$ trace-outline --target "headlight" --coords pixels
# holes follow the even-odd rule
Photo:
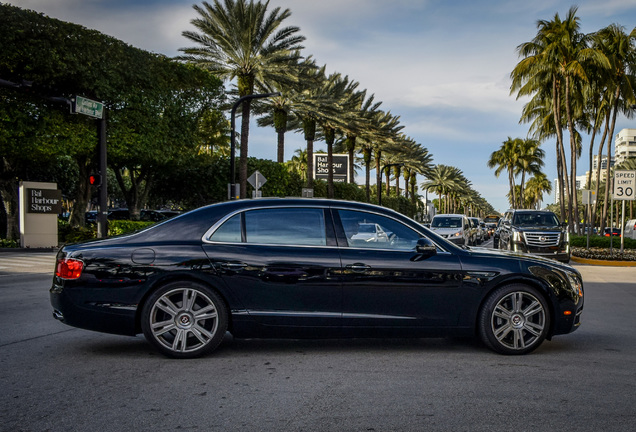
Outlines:
[[[463,232],[461,231],[457,232],[456,231],[455,236],[458,237],[463,235]]]
[[[582,282],[579,276],[573,273],[567,271],[563,272],[565,273],[567,277],[571,287],[575,294],[578,294],[579,297],[583,297],[583,289]]]
[[[517,242],[521,242],[522,240],[522,233],[518,231],[513,231],[513,241]]]

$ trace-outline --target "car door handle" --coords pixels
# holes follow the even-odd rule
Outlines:
[[[236,271],[240,271],[247,267],[247,264],[243,263],[221,263],[221,268],[225,270]]]
[[[346,265],[346,268],[355,272],[364,272],[371,269],[371,267],[367,265],[360,263],[354,263],[356,264],[352,264]]]

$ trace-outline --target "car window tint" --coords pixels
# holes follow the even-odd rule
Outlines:
[[[223,223],[213,234],[210,238],[211,241],[220,242],[226,242],[237,243],[241,242],[241,236],[240,213],[232,217]]]
[[[245,212],[246,238],[247,243],[266,244],[323,246],[327,244],[324,215],[323,209],[303,208],[272,208]]]
[[[439,217],[435,216],[432,221],[431,226],[437,228],[461,228],[463,224],[462,218],[456,217]]]
[[[338,212],[350,247],[411,250],[415,248],[417,241],[420,237],[418,233],[402,223],[390,218],[370,213],[345,210],[339,210]]]

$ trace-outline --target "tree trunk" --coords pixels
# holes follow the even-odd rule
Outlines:
[[[91,170],[91,164],[89,158],[84,156],[80,156],[76,160],[78,167],[78,180],[77,193],[73,205],[69,220],[69,224],[73,227],[85,227],[85,214],[88,209],[88,204],[90,201],[92,193],[88,180]]]
[[[242,102],[242,114],[240,154],[239,163],[240,198],[246,198],[247,188],[247,169],[248,147],[249,126],[251,102],[249,99]]]
[[[6,236],[8,240],[19,240],[19,228],[18,219],[19,215],[18,194],[18,183],[14,180],[3,180],[0,191],[5,208],[7,218],[6,225],[7,232]]]
[[[579,223],[578,200],[576,184],[577,152],[577,145],[574,133],[574,129],[570,104],[570,89],[569,85],[570,81],[569,76],[566,76],[566,88],[565,92],[566,102],[566,112],[567,116],[568,130],[570,137],[571,163],[570,169],[571,169],[570,179],[571,189],[571,194],[570,217],[574,226],[572,232],[579,234]]]
[[[283,130],[277,132],[277,162],[279,163],[283,163],[284,161],[284,151],[285,131]]]

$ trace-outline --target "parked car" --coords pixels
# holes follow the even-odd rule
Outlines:
[[[96,223],[97,219],[98,212],[93,210],[91,211],[89,211],[85,212],[85,223],[87,224]]]
[[[566,229],[566,224],[560,222],[558,218],[553,212],[537,210],[517,210],[507,211],[502,220],[499,233],[498,248],[507,250],[534,254],[568,263],[570,259],[569,235]]]
[[[357,232],[351,236],[351,240],[354,244],[362,242],[376,242],[385,243],[390,241],[390,233],[385,232],[385,231],[379,224],[375,223],[363,223],[358,223]]]
[[[447,335],[462,336],[478,335],[485,345],[501,354],[524,354],[535,350],[544,340],[579,328],[584,301],[581,274],[570,266],[541,258],[483,249],[462,249],[407,217],[389,209],[368,204],[321,199],[262,199],[230,201],[203,207],[129,235],[65,246],[59,250],[50,294],[54,317],[70,326],[130,336],[143,332],[148,342],[165,355],[182,359],[211,353],[229,330],[235,338],[418,337]],[[395,236],[392,242],[352,242],[362,224],[377,224]]]
[[[474,233],[470,222],[465,215],[457,214],[436,214],[431,221],[431,229],[440,236],[456,244],[460,245],[469,246],[473,244],[474,237]]]
[[[627,238],[636,239],[636,219],[631,219],[626,222],[624,229],[624,234],[625,238]]]
[[[170,210],[156,210],[142,209],[140,212],[140,220],[145,221],[151,221],[158,222],[178,215],[182,212]]]
[[[130,218],[130,213],[128,209],[126,208],[113,208],[115,209],[110,209],[107,216],[108,220],[129,220]]]
[[[616,236],[620,237],[621,235],[621,229],[617,228],[608,228],[610,227],[606,228],[605,227],[604,234],[605,237]]]

